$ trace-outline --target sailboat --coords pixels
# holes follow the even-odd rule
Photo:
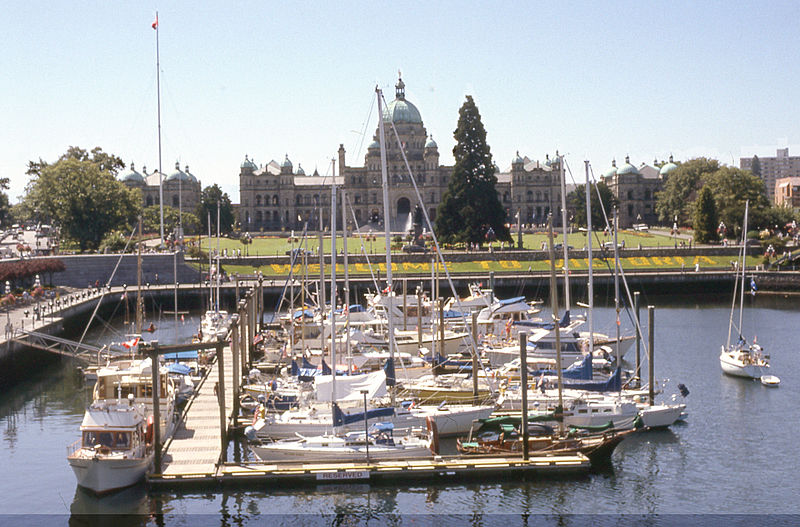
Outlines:
[[[765,354],[763,348],[754,341],[749,345],[742,334],[744,305],[745,273],[749,200],[745,205],[742,240],[742,247],[739,260],[739,268],[741,272],[741,282],[737,276],[735,283],[731,308],[727,341],[722,347],[719,359],[723,373],[733,376],[754,379],[762,379],[766,385],[775,385],[776,377],[768,374],[769,368],[769,356]],[[735,343],[730,342],[734,327],[734,314],[736,309],[737,293],[739,302],[739,315],[737,331],[738,337]]]

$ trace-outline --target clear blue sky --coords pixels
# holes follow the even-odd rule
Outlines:
[[[12,203],[24,191],[26,161],[40,158],[54,162],[70,145],[101,148],[150,171],[158,165],[154,15],[159,10],[162,98],[162,168],[170,174],[177,159],[206,184],[218,183],[238,203],[238,168],[246,153],[260,165],[288,154],[295,166],[327,173],[340,142],[346,146],[348,165],[360,165],[377,123],[375,109],[367,124],[376,84],[384,88],[387,101],[392,101],[398,70],[402,70],[407,98],[419,108],[426,127],[439,145],[442,163],[452,163],[452,135],[465,94],[475,96],[496,163],[506,170],[516,151],[537,160],[560,149],[578,178],[583,178],[583,159],[589,159],[597,175],[629,154],[634,165],[674,155],[680,161],[703,154],[737,166],[739,156],[774,155],[777,147],[790,146],[790,154],[800,155],[798,87],[800,2],[413,2],[204,2],[170,1],[161,6],[148,2],[95,1],[55,2],[11,0],[4,3],[0,26],[3,80],[0,84],[0,177],[10,177]]]

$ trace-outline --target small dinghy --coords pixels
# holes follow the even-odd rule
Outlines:
[[[777,376],[771,375],[762,375],[760,378],[762,385],[770,387],[778,387],[780,384],[780,380]]]

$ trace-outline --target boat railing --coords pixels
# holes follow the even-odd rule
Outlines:
[[[75,452],[81,448],[82,448],[82,439],[78,439],[71,444],[66,447],[68,457],[75,453]]]

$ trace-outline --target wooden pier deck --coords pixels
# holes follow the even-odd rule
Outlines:
[[[582,475],[590,471],[590,462],[584,455],[556,455],[532,457],[527,460],[517,457],[506,458],[496,457],[454,457],[444,458],[437,456],[430,459],[366,463],[338,462],[280,463],[248,462],[219,464],[212,473],[194,472],[180,473],[176,472],[148,475],[148,485],[158,488],[182,488],[232,486],[244,486],[257,488],[311,486],[330,483],[393,484],[409,481],[444,482],[471,479],[537,477],[560,477]]]
[[[216,387],[220,384],[218,364],[216,358],[208,367],[208,373],[182,414],[171,439],[166,442],[163,453],[161,474],[165,477],[173,477],[194,474],[209,477],[215,475],[222,456],[222,445],[219,404]],[[230,416],[233,407],[232,382],[233,377],[232,352],[229,343],[223,350],[224,390],[226,416]],[[226,421],[226,428],[230,422],[229,417]]]

